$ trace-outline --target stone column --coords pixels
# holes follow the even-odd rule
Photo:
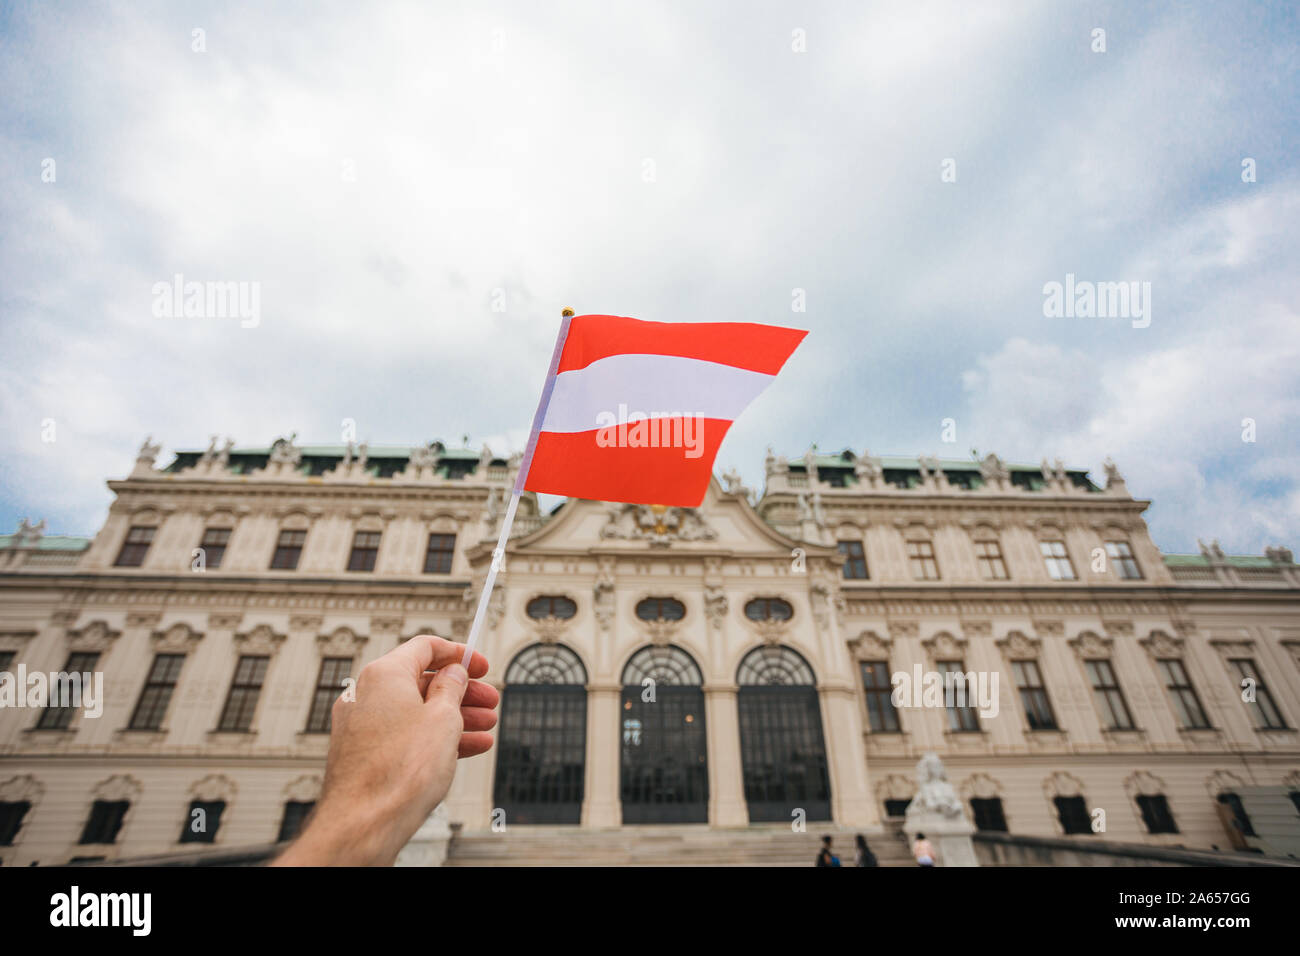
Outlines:
[[[835,821],[844,826],[879,827],[879,820],[874,799],[870,799],[865,754],[865,741],[860,713],[854,687],[840,682],[824,682],[820,689],[821,705],[831,787],[832,813]]]
[[[588,689],[586,764],[582,824],[586,827],[615,827],[621,825],[621,805],[619,791],[621,724],[619,708],[621,689],[618,685],[601,685],[591,684]]]
[[[746,826],[749,821],[743,786],[743,769],[741,757],[737,700],[737,688],[733,685],[705,685],[705,700],[709,779],[709,823],[715,827]]]

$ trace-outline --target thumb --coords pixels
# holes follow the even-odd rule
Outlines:
[[[467,688],[468,674],[465,668],[458,662],[448,664],[438,670],[429,684],[425,697],[426,703],[440,702],[458,710]]]

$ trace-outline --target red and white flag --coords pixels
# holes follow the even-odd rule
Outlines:
[[[662,323],[615,316],[585,315],[565,318],[520,471],[518,489],[598,500],[696,507],[702,502],[720,446],[732,422],[775,377],[807,331],[750,323]]]

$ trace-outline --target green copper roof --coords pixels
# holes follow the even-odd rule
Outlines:
[[[1264,556],[1242,555],[1225,555],[1223,562],[1232,567],[1249,568],[1280,568],[1289,566]],[[1173,567],[1211,567],[1210,561],[1206,556],[1199,554],[1167,554],[1162,556],[1167,565]]]

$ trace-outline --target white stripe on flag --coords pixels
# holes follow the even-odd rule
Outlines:
[[[620,415],[620,406],[627,416],[662,417],[677,415],[733,420],[776,376],[692,358],[634,353],[609,356],[580,369],[558,374],[541,431],[556,432],[579,432],[592,430],[609,424]]]

